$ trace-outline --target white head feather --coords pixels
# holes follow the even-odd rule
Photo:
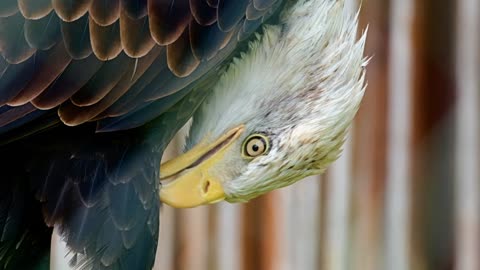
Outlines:
[[[188,142],[190,146],[205,138],[213,140],[228,130],[241,124],[245,124],[246,130],[243,137],[227,153],[221,165],[214,168],[223,180],[223,185],[229,201],[245,201],[271,190],[291,184],[309,175],[321,173],[339,156],[346,132],[358,108],[364,93],[364,68],[366,64],[363,54],[365,39],[365,34],[357,41],[358,20],[356,16],[347,15],[344,11],[344,1],[324,0],[300,0],[288,7],[280,16],[281,24],[273,26],[264,26],[264,35],[250,43],[248,52],[235,59],[222,76],[204,103],[195,115]],[[267,135],[271,141],[271,148],[269,152],[252,160],[247,160],[241,156],[242,140],[252,133],[261,133]]]

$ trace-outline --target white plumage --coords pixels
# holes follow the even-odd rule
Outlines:
[[[213,140],[226,131],[240,124],[245,124],[246,131],[234,147],[231,147],[220,164],[212,169],[216,175],[220,175],[228,201],[245,201],[271,190],[291,184],[309,175],[320,173],[339,156],[346,132],[358,108],[365,89],[364,76],[364,68],[367,62],[363,55],[366,33],[357,39],[358,18],[344,12],[344,1],[320,0],[301,0],[286,8],[281,17],[281,24],[274,26],[264,26],[264,34],[251,43],[248,51],[232,62],[194,117],[187,146],[196,145],[202,139]],[[252,160],[246,160],[240,155],[243,139],[253,133],[267,134],[271,141],[271,148],[269,152]]]

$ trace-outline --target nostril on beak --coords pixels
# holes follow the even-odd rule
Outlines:
[[[207,180],[204,184],[203,186],[203,190],[204,194],[208,193],[210,186],[210,181]]]

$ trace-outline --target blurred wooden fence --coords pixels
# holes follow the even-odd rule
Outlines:
[[[274,192],[243,205],[224,204],[187,210],[163,209],[156,270],[294,270],[343,270],[350,269],[373,270],[451,270],[480,270],[480,0],[362,0],[361,27],[370,26],[366,54],[373,57],[368,68],[368,90],[341,159],[333,165],[325,175],[308,179],[288,188]],[[358,8],[355,0],[346,0],[352,12]]]

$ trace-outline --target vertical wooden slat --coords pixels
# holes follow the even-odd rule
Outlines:
[[[292,245],[286,244],[291,247],[290,253],[293,255],[293,267],[289,269],[296,269],[315,270],[319,269],[319,264],[318,251],[320,247],[320,232],[322,228],[320,224],[321,210],[321,183],[324,177],[318,176],[314,176],[303,180],[292,191],[295,202],[289,206],[290,211],[293,215],[286,217],[289,221],[290,226],[289,231],[289,240]]]
[[[292,186],[271,193],[255,200],[254,204],[257,205],[257,215],[245,215],[246,223],[254,224],[259,221],[257,229],[253,228],[248,229],[251,233],[256,231],[257,238],[253,240],[257,242],[260,248],[257,252],[261,252],[256,256],[248,255],[248,264],[242,269],[281,270],[299,269],[310,270],[315,270],[319,268],[318,250],[320,246],[320,188],[321,182],[320,177],[314,176],[304,180]],[[251,260],[256,257],[255,261]]]
[[[273,218],[272,225],[275,224],[276,229],[274,234],[275,242],[279,245],[274,250],[273,257],[269,258],[271,262],[268,265],[270,270],[285,270],[294,269],[295,255],[292,251],[292,246],[296,245],[291,233],[291,229],[292,223],[290,219],[294,219],[296,218],[290,210],[290,206],[295,203],[295,201],[293,193],[296,186],[292,187],[289,187],[273,192],[275,208],[271,210],[275,211],[275,215],[271,216]],[[301,208],[296,210],[301,211]]]
[[[275,207],[281,211],[281,213],[275,223],[278,228],[277,233],[277,243],[280,244],[277,259],[277,268],[271,269],[288,270],[292,269],[315,270],[319,269],[319,264],[318,251],[320,247],[320,233],[321,229],[320,222],[320,216],[321,212],[320,203],[321,184],[322,178],[318,176],[312,176],[292,186],[276,192],[278,200]]]
[[[386,232],[385,245],[386,244],[384,269],[397,270],[411,269],[410,256],[410,203],[411,199],[410,182],[411,176],[410,172],[411,148],[411,114],[412,108],[411,93],[413,85],[412,76],[414,69],[412,63],[413,47],[412,40],[413,36],[414,4],[412,0],[393,0],[391,7],[391,28],[390,59],[391,67],[389,77],[389,98],[388,155],[387,168],[385,228]]]
[[[282,266],[285,261],[281,260],[285,255],[282,251],[282,247],[285,243],[283,238],[278,236],[284,232],[278,223],[282,218],[284,213],[279,205],[281,198],[281,194],[278,192],[272,192],[259,198],[261,202],[262,206],[259,218],[260,222],[258,225],[261,233],[258,237],[261,254],[257,266],[261,270],[272,270],[283,269]]]
[[[241,222],[242,228],[241,232],[242,236],[241,250],[242,254],[242,270],[249,270],[262,269],[259,267],[262,256],[263,258],[262,249],[260,246],[260,242],[263,240],[260,225],[262,221],[262,211],[263,202],[262,198],[258,198],[253,200],[248,203],[241,206],[241,216],[242,214]]]
[[[160,218],[159,233],[157,251],[155,263],[153,270],[174,270],[174,254],[176,245],[175,242],[175,209],[165,205],[163,205],[160,214]]]
[[[240,251],[242,233],[241,232],[242,227],[241,205],[235,204],[222,203],[218,205],[216,221],[217,223],[216,242],[214,259],[215,259],[216,270],[230,269],[228,270],[238,270],[242,269],[242,254]]]
[[[480,270],[480,171],[479,167],[480,163],[480,80],[480,34],[479,30],[480,24],[480,2],[476,0],[459,0],[458,4],[457,75],[458,87],[456,157],[456,226],[457,239],[456,244],[456,270]]]
[[[389,28],[389,1],[379,0],[362,1],[361,27],[365,28],[369,24],[369,29],[365,55],[373,56],[367,68],[367,76],[368,86],[356,119],[353,141],[354,148],[353,155],[353,172],[354,180],[352,184],[351,263],[353,269],[364,270],[385,270],[383,263],[384,254],[382,244],[384,232],[383,220],[384,206],[384,188],[386,155],[385,151],[386,123],[387,75],[389,71],[387,49],[389,42],[388,34]]]
[[[178,224],[177,229],[179,234],[177,239],[178,251],[176,258],[176,264],[174,267],[175,270],[188,270],[192,269],[201,270],[209,270],[208,265],[210,239],[209,234],[209,220],[208,216],[209,206],[202,206],[195,208],[178,210]]]
[[[419,0],[413,2],[415,15],[413,30],[413,71],[414,89],[412,95],[413,116],[411,174],[411,228],[410,242],[411,250],[411,269],[427,269],[452,270],[454,248],[453,244],[454,238],[453,219],[454,213],[453,204],[454,182],[455,184],[454,167],[455,161],[454,154],[455,128],[454,117],[455,95],[455,40],[454,36],[455,18],[455,2],[451,0]]]
[[[332,166],[329,171],[328,178],[329,183],[328,190],[328,201],[326,235],[326,247],[324,251],[325,255],[325,270],[344,270],[351,269],[349,253],[349,227],[351,226],[350,217],[351,184],[352,178],[351,159],[352,155],[351,148],[351,139],[347,139],[342,155]]]

